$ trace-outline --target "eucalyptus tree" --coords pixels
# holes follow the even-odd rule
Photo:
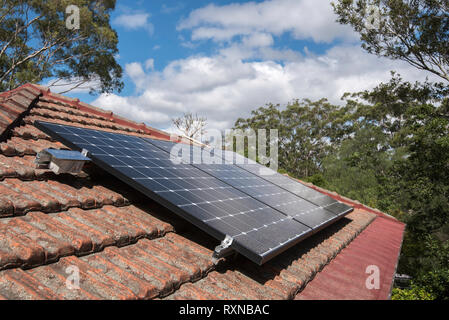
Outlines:
[[[27,82],[37,83],[47,79],[54,86],[63,86],[67,90],[87,85],[92,93],[97,92],[109,92],[122,89],[123,85],[121,81],[122,69],[116,60],[118,39],[117,33],[110,27],[110,14],[115,6],[115,0],[0,0],[0,91],[8,90]]]
[[[417,68],[428,71],[444,79],[449,82],[449,1],[445,0],[339,0],[333,3],[333,8],[338,17],[338,22],[352,26],[354,30],[360,34],[362,46],[367,52],[386,57],[405,61]]]

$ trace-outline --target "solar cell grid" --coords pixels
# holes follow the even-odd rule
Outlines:
[[[190,154],[190,157],[185,157],[181,159],[187,163],[196,164],[232,164],[253,174],[254,175],[263,179],[271,185],[275,185],[308,201],[332,211],[336,214],[340,214],[342,212],[337,210],[338,208],[345,209],[351,209],[347,206],[337,206],[338,202],[330,197],[303,185],[292,179],[276,172],[269,168],[261,165],[232,151],[207,148],[202,148],[197,146],[176,144],[172,142],[164,141],[158,141],[151,138],[146,140],[170,153],[174,145],[179,146],[179,155],[177,152],[173,153],[180,157],[184,154]],[[220,169],[216,166],[214,171],[218,173]],[[236,175],[242,175],[240,170]],[[229,170],[231,173],[231,169],[227,168],[222,170]],[[225,178],[232,179],[229,176]]]
[[[308,187],[270,169],[265,167],[261,169],[261,165],[247,164],[238,164],[238,166],[248,171],[260,176],[264,179],[292,193],[301,197],[318,206],[322,207],[331,212],[339,216],[344,215],[353,210],[352,208],[326,195]],[[263,174],[259,173],[263,171]]]
[[[319,228],[336,219],[337,216],[326,210],[283,189],[234,165],[212,165],[205,164],[201,165],[194,165],[215,177],[231,185],[237,189],[273,208],[291,217],[297,221],[313,229]]]
[[[236,153],[191,145],[182,145],[171,142],[145,139],[149,142],[169,152],[173,150],[179,150],[179,152],[173,152],[176,156],[180,156],[185,163],[190,163],[194,166],[227,183],[256,199],[279,211],[292,217],[297,221],[314,229],[320,228],[332,222],[350,212],[352,208],[337,201],[326,195],[305,186],[291,179]],[[222,164],[225,159],[233,159],[234,165],[226,161]]]
[[[89,151],[89,155],[97,164],[155,200],[166,206],[220,240],[226,235],[234,237],[233,248],[254,261],[260,264],[299,241],[310,233],[311,229],[228,184],[189,164],[178,164],[171,161],[169,153],[137,137],[87,129],[37,122],[36,125],[48,133],[56,137],[71,148],[80,150],[85,149]]]

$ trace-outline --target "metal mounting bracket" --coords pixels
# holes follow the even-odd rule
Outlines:
[[[88,155],[89,151],[86,149],[82,149],[81,153],[84,157],[88,157]]]
[[[220,245],[216,246],[215,251],[214,249],[213,257],[214,259],[218,259],[223,258],[232,254],[233,250],[231,247],[231,246],[233,242],[233,238],[227,235],[226,235],[225,239],[222,241]]]

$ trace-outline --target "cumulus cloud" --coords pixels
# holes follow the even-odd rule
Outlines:
[[[307,55],[298,60],[281,63],[270,61],[244,61],[220,54],[209,57],[192,57],[172,62],[162,71],[145,71],[141,64],[135,63],[128,65],[125,70],[135,83],[138,91],[134,96],[120,97],[113,95],[102,95],[93,104],[110,109],[117,113],[138,121],[145,121],[150,125],[162,129],[170,129],[171,119],[189,111],[208,117],[209,128],[224,129],[232,127],[237,118],[250,116],[250,111],[269,102],[284,104],[297,98],[319,99],[325,97],[334,103],[339,103],[344,92],[353,92],[374,87],[381,81],[388,81],[390,77],[390,70],[395,70],[402,74],[405,79],[413,80],[417,79],[424,80],[428,74],[413,68],[403,62],[393,61],[367,54],[358,46],[335,46],[322,55]]]
[[[145,69],[149,70],[153,70],[154,68],[154,59],[150,58],[151,59],[147,59],[145,62]]]
[[[211,56],[197,55],[173,61],[161,70],[155,70],[153,59],[130,63],[125,66],[125,74],[135,85],[136,91],[131,96],[101,95],[93,104],[109,109],[123,116],[139,121],[144,121],[157,128],[172,131],[171,119],[179,116],[186,112],[191,112],[208,117],[208,129],[230,129],[239,117],[249,117],[253,110],[270,102],[283,105],[295,99],[308,98],[314,100],[327,98],[333,103],[341,103],[340,97],[346,92],[355,92],[371,88],[390,79],[390,70],[396,70],[408,81],[424,80],[429,74],[412,67],[404,62],[395,61],[370,55],[362,50],[353,31],[349,27],[339,25],[328,0],[267,0],[262,2],[253,2],[230,4],[221,6],[211,5],[192,11],[189,16],[178,24],[178,30],[191,30],[191,41],[186,41],[183,35],[179,35],[181,44],[195,46],[195,41],[209,39],[218,43],[216,51]],[[279,48],[276,44],[276,37],[287,33],[295,39],[310,40],[316,43],[327,42],[331,44],[325,53],[317,54],[304,47],[303,53],[287,48]]]
[[[134,30],[143,29],[148,31],[151,36],[154,32],[154,28],[153,24],[149,22],[150,14],[146,13],[127,13],[120,15],[113,20],[112,23],[114,25],[123,27],[128,30]]]
[[[316,42],[331,42],[336,39],[351,40],[357,40],[357,36],[350,27],[341,25],[336,22],[336,17],[328,0],[269,0],[262,2],[233,3],[221,6],[212,4],[192,11],[187,18],[178,23],[178,30],[192,29],[192,40],[209,39],[216,41],[232,40],[235,36],[248,35],[259,32],[280,35],[289,31],[295,39],[311,39]]]

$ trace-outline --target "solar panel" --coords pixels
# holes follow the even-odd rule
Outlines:
[[[92,161],[123,181],[197,226],[217,239],[232,238],[231,248],[257,263],[262,264],[283,251],[343,216],[342,210],[338,211],[338,202],[334,203],[330,197],[316,200],[314,192],[318,193],[286,177],[273,175],[273,183],[264,176],[256,173],[263,167],[247,159],[245,165],[233,165],[227,157],[231,156],[231,161],[242,157],[234,153],[223,153],[199,147],[102,131],[36,121],[36,126],[74,150],[87,150]],[[288,183],[279,177],[289,179]]]
[[[170,158],[170,154],[138,137],[43,122],[36,122],[37,127],[76,151],[87,150],[92,161],[112,174],[210,234],[220,240],[227,236],[233,237],[232,248],[258,264],[262,264],[309,235],[313,230],[307,226],[242,192],[228,184],[189,164],[174,164]]]
[[[278,173],[264,166],[257,164],[238,164],[237,166],[246,170],[247,171],[259,176],[277,186],[307,200],[312,203],[325,209],[339,216],[345,215],[353,210],[353,208],[338,201],[324,194],[306,186],[288,177]]]
[[[221,153],[228,163],[232,163],[239,167],[260,177],[290,192],[319,206],[324,207],[329,211],[339,216],[343,216],[354,210],[353,208],[334,199],[324,194],[306,186],[294,180],[252,160],[244,157],[237,153],[227,150],[221,151]]]
[[[184,154],[190,154],[190,158],[192,164],[206,171],[212,175],[230,184],[269,205],[283,205],[285,213],[292,216],[301,215],[303,220],[299,221],[313,228],[322,227],[335,220],[333,216],[327,214],[330,212],[339,217],[346,215],[353,210],[353,208],[296,181],[254,161],[231,151],[187,145],[183,145],[175,155],[181,157],[183,152]],[[146,139],[150,142],[169,152],[174,149],[175,143],[166,141],[159,141],[152,139]],[[221,164],[213,169],[209,164]],[[307,223],[306,219],[310,219],[316,223],[315,226],[312,222]],[[313,213],[314,216],[310,214],[306,216],[305,212]],[[252,181],[252,186],[248,185],[249,181]],[[275,195],[274,199],[270,199],[271,195]],[[306,201],[298,201],[302,199]],[[311,208],[310,204],[314,204]],[[314,208],[316,206],[321,208]]]
[[[334,206],[336,201],[330,197],[306,187],[301,184],[282,175],[278,175],[287,179],[293,184],[299,185],[296,189],[290,188],[292,191],[281,187],[257,175],[242,168],[224,161],[225,154],[222,152],[220,157],[215,150],[191,145],[181,145],[166,141],[159,141],[152,139],[145,139],[149,142],[178,157],[216,178],[228,184],[267,205],[289,216],[314,230],[320,229],[339,219],[342,212],[335,213],[335,210],[328,210],[328,205]],[[308,199],[314,200],[317,196],[316,193],[323,196],[318,204]],[[302,192],[292,192],[300,189]],[[248,165],[245,166],[255,166],[254,164]],[[180,148],[174,149],[177,145]],[[232,158],[237,158],[238,154]],[[258,165],[263,170],[263,166]],[[302,198],[301,196],[310,196]]]

